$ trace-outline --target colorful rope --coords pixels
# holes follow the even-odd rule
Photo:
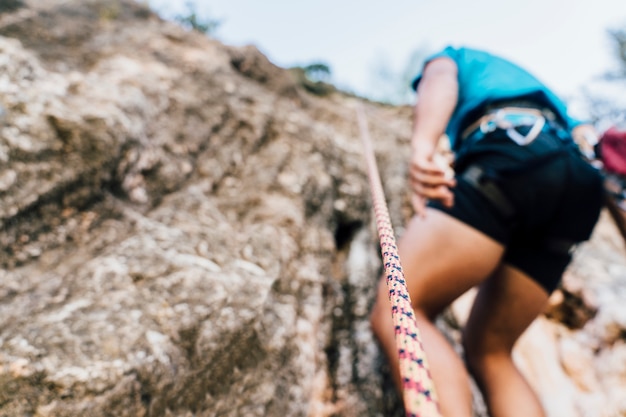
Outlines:
[[[392,317],[395,328],[395,338],[399,356],[399,364],[403,385],[403,398],[407,416],[414,417],[427,417],[440,416],[437,397],[431,377],[411,304],[410,298],[402,270],[388,210],[363,109],[359,106],[357,110],[357,116],[365,153],[374,209],[389,296],[392,306]]]

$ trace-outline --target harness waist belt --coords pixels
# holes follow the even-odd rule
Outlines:
[[[461,140],[464,140],[473,134],[479,131],[484,134],[490,133],[499,128],[507,131],[510,138],[521,145],[525,145],[533,141],[546,125],[546,119],[551,121],[552,117],[543,110],[533,108],[515,107],[502,107],[487,113],[464,129],[461,135]],[[522,126],[526,126],[531,128],[526,135],[522,135],[514,129]]]
[[[556,113],[546,106],[530,100],[507,100],[491,104],[485,107],[483,116],[461,129],[460,139],[461,143],[471,136],[478,133],[485,134],[492,132],[497,129],[506,130],[509,137],[520,145],[525,145],[533,141],[536,136],[545,128],[550,128],[556,131],[566,131]],[[530,127],[526,135],[522,135],[516,130],[520,127]]]

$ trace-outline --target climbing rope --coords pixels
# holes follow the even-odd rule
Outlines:
[[[395,330],[395,339],[399,357],[399,365],[403,386],[403,398],[407,416],[414,417],[440,417],[437,398],[421,341],[419,332],[411,304],[410,298],[402,270],[388,210],[386,203],[367,124],[363,110],[360,105],[357,109],[357,117],[366,160],[375,216],[387,285],[392,308],[391,312]]]

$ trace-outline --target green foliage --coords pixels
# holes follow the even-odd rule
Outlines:
[[[201,17],[198,13],[196,4],[192,1],[186,2],[187,12],[183,15],[179,15],[175,17],[175,20],[185,27],[208,35],[213,34],[221,24],[222,22],[219,20]]]
[[[312,63],[303,67],[303,69],[305,76],[314,82],[322,81],[323,82],[329,82],[331,75],[331,70],[329,66],[325,63],[319,62],[315,62],[317,63]]]
[[[331,83],[331,69],[326,63],[320,62],[314,62],[304,66],[298,66],[290,68],[289,70],[294,77],[297,83],[310,93],[320,96],[324,96],[329,94],[336,90],[334,86]]]

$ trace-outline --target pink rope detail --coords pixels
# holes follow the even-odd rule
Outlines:
[[[403,383],[403,398],[407,417],[437,417],[441,416],[439,409],[438,400],[428,366],[403,273],[387,206],[365,116],[362,107],[358,106],[357,111],[358,123],[364,148],[373,203],[373,209],[375,215],[389,296],[392,306],[391,312],[395,330],[395,337],[399,358],[400,373]]]

